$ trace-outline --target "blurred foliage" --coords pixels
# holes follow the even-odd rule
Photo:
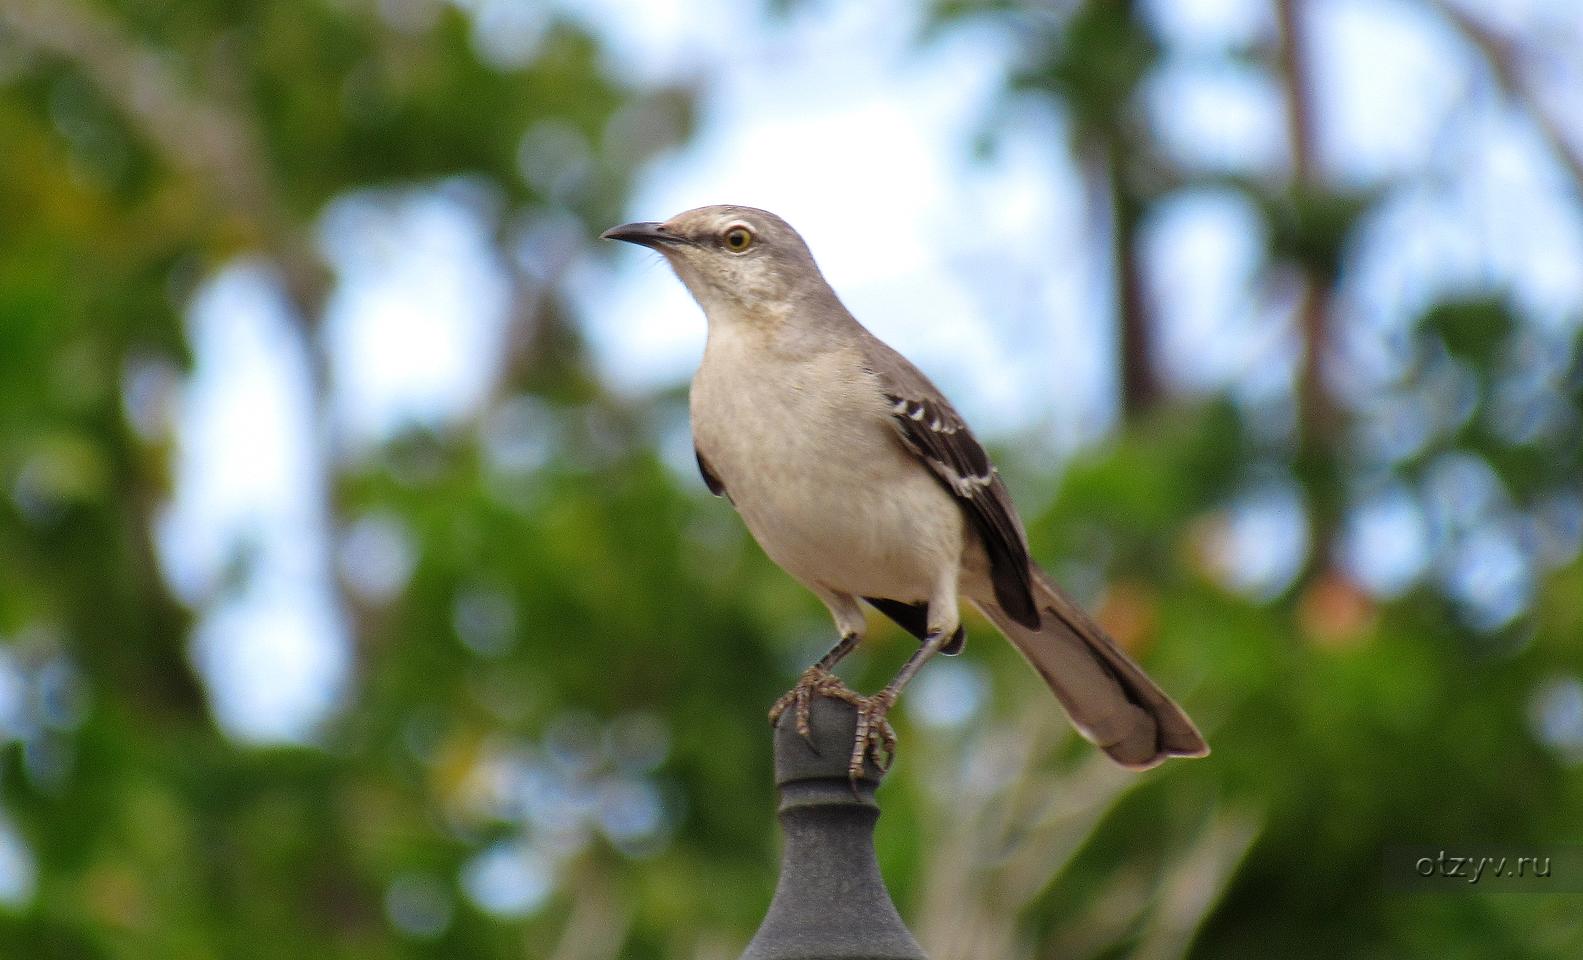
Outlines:
[[[591,36],[550,14],[532,44],[503,47],[471,5],[430,2],[178,3],[0,0],[0,734],[0,955],[32,958],[735,957],[773,890],[774,845],[764,708],[830,638],[824,611],[760,555],[732,515],[661,453],[685,410],[679,393],[635,401],[607,394],[587,367],[555,273],[521,261],[510,225],[493,238],[514,280],[513,347],[488,410],[455,429],[412,430],[365,454],[347,454],[329,437],[324,495],[337,542],[367,523],[410,544],[414,567],[388,598],[336,584],[355,640],[355,673],[340,713],[308,747],[246,745],[220,733],[187,649],[196,614],[164,582],[154,539],[180,437],[141,421],[150,390],[192,363],[183,314],[197,285],[240,254],[278,269],[305,354],[314,358],[316,413],[328,423],[322,310],[335,281],[313,244],[324,206],[352,191],[469,178],[500,199],[503,224],[574,223],[583,242],[617,218],[638,167],[689,131],[694,91],[626,89]],[[1582,843],[1580,748],[1542,721],[1580,687],[1583,567],[1577,558],[1583,341],[1526,316],[1499,290],[1428,308],[1391,390],[1342,405],[1346,423],[1309,466],[1297,458],[1296,423],[1272,432],[1238,399],[1168,397],[1056,475],[999,450],[1022,484],[1061,491],[1028,521],[1033,544],[1204,725],[1215,755],[1137,778],[1106,765],[1070,733],[1033,675],[976,620],[965,658],[925,670],[981,690],[982,708],[965,722],[929,726],[902,708],[903,760],[885,793],[880,855],[903,911],[938,957],[1576,957],[1583,945],[1574,902],[1543,895],[1405,894],[1385,888],[1380,851],[1391,843]],[[1167,161],[1131,103],[1161,51],[1131,3],[1019,7],[942,5],[937,31],[972,17],[1013,17],[1027,49],[1018,91],[1055,99],[1118,161],[1096,170],[1134,225],[1175,192],[1226,181]],[[1367,591],[1332,549],[1346,529],[1314,530],[1304,573],[1262,593],[1228,586],[1223,557],[1245,490],[1314,466],[1336,477],[1343,518],[1381,490],[1404,489],[1431,535],[1428,568],[1399,592]],[[1391,185],[1364,190],[1250,181],[1235,183],[1265,219],[1271,264],[1293,263],[1328,285],[1348,270],[1358,232]],[[1519,543],[1533,585],[1503,619],[1456,570],[1492,530]],[[862,689],[882,683],[908,648],[899,631],[878,625],[848,676]],[[586,144],[588,162],[567,173],[534,168],[526,136]],[[1236,51],[1277,73],[1272,51]]]

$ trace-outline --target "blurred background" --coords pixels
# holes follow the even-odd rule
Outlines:
[[[1035,551],[1196,717],[1216,752],[1139,776],[1116,770],[1074,737],[1035,675],[978,619],[964,657],[932,663],[900,706],[901,761],[881,795],[880,857],[903,914],[935,958],[1579,957],[1583,940],[1577,900],[1540,894],[1399,893],[1384,881],[1380,851],[1392,843],[1583,843],[1583,16],[1573,0],[1101,0],[1040,3],[611,0],[0,0],[0,956],[22,958],[735,958],[768,905],[776,858],[765,708],[833,638],[823,608],[764,558],[727,505],[708,497],[693,468],[684,392],[705,333],[702,317],[657,256],[593,239],[606,226],[718,201],[767,206],[799,227],[853,312],[937,379],[989,443],[1027,518]],[[845,674],[873,690],[902,662],[913,641],[880,622]]]

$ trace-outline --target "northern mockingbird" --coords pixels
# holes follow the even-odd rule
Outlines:
[[[802,238],[777,215],[745,206],[704,206],[661,222],[630,223],[601,234],[661,252],[708,318],[707,343],[689,395],[697,464],[710,491],[731,501],[766,554],[825,602],[841,638],[772,709],[772,722],[791,706],[806,736],[810,696],[837,696],[859,706],[859,723],[850,766],[855,781],[867,750],[894,752],[895,741],[884,715],[921,665],[937,652],[955,653],[964,642],[958,596],[964,596],[1005,634],[1047,682],[1079,731],[1123,766],[1144,770],[1171,756],[1204,756],[1209,750],[1188,716],[1030,559],[1025,533],[1007,490],[984,450],[944,396],[922,373],[853,318],[824,279]],[[885,689],[870,697],[857,696],[830,672],[862,639],[866,624],[861,598],[921,640],[921,645]]]

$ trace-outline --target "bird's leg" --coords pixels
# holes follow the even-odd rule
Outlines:
[[[812,737],[810,718],[812,700],[815,695],[823,695],[856,704],[858,695],[845,686],[832,672],[835,666],[856,648],[863,638],[866,627],[866,616],[856,597],[812,584],[814,591],[827,606],[840,634],[838,643],[804,673],[794,687],[779,699],[770,711],[770,721],[773,726],[788,708],[794,707],[798,733],[811,745]]]
[[[941,650],[953,636],[953,632],[942,629],[932,629],[922,643],[887,686],[870,697],[859,697],[852,701],[858,708],[857,726],[849,767],[849,778],[855,791],[866,756],[872,754],[876,765],[883,771],[893,762],[896,750],[896,736],[886,717],[904,687],[928,659]]]
[[[794,716],[799,734],[806,740],[811,740],[810,714],[813,695],[823,695],[856,703],[859,696],[845,686],[832,671],[835,665],[847,656],[861,641],[861,633],[845,633],[834,647],[803,673],[794,687],[776,701],[769,713],[771,725],[775,725],[788,708],[795,708]]]

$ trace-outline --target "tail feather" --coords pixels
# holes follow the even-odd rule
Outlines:
[[[1197,757],[1209,754],[1208,746],[1184,711],[1073,601],[1041,570],[1034,566],[1034,595],[1042,623],[1035,629],[1027,628],[987,598],[975,601],[1044,678],[1079,731],[1122,766],[1145,770],[1172,756]]]

